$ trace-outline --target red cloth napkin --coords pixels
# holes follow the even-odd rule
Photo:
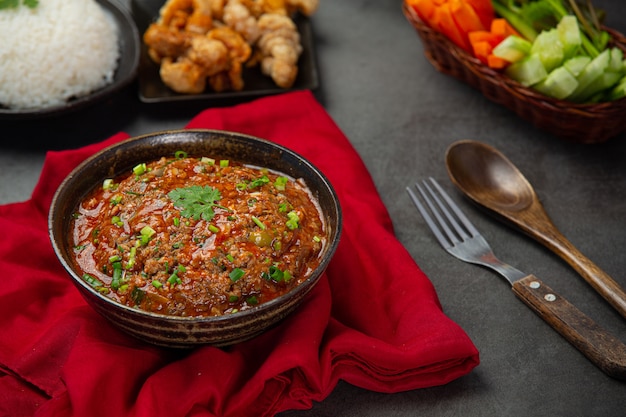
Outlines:
[[[273,96],[232,107],[208,109],[194,118],[187,127],[231,130],[266,138],[302,154],[325,173],[338,193],[344,213],[344,228],[341,243],[326,273],[300,309],[274,329],[250,341],[224,349],[206,346],[182,352],[147,345],[115,329],[85,303],[56,259],[47,236],[47,213],[55,188],[77,164],[98,150],[129,137],[122,132],[103,142],[75,150],[48,153],[41,176],[30,201],[0,206],[0,272],[0,416],[135,416],[139,417],[218,416],[269,416],[286,409],[304,409],[328,396],[340,379],[360,387],[381,392],[395,392],[444,384],[470,372],[480,362],[477,350],[465,332],[443,313],[433,286],[394,235],[390,219],[365,166],[353,147],[309,91]]]

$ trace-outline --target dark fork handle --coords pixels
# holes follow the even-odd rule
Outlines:
[[[513,283],[512,289],[515,294],[537,314],[575,347],[593,363],[609,376],[622,380],[626,380],[626,346],[609,332],[600,326],[564,298],[556,293],[532,274],[524,278]]]

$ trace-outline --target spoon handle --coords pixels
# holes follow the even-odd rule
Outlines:
[[[622,287],[610,276],[584,255],[562,234],[546,215],[539,222],[536,216],[532,222],[517,222],[520,227],[526,232],[563,259],[581,275],[585,281],[626,319],[626,293]]]
[[[618,339],[597,324],[590,318],[533,275],[530,275],[513,283],[512,289],[516,296],[526,304],[539,316],[593,363],[609,376],[622,380],[626,380],[626,346]]]

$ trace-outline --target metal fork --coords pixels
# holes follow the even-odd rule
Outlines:
[[[617,379],[626,380],[626,346],[618,339],[598,325],[591,319],[533,275],[525,273],[499,260],[488,243],[464,214],[433,177],[420,183],[416,183],[415,187],[429,210],[427,210],[411,187],[407,187],[407,192],[436,238],[446,251],[463,261],[488,267],[496,271],[508,280],[516,296],[604,372]]]

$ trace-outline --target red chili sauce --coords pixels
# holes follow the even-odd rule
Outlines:
[[[328,238],[318,205],[303,181],[289,178],[283,174],[226,160],[187,157],[182,151],[175,156],[137,165],[129,175],[107,180],[84,199],[77,210],[73,226],[75,262],[83,279],[99,291],[125,305],[160,314],[180,316],[214,316],[242,311],[280,296],[306,280],[319,263],[321,252]]]

